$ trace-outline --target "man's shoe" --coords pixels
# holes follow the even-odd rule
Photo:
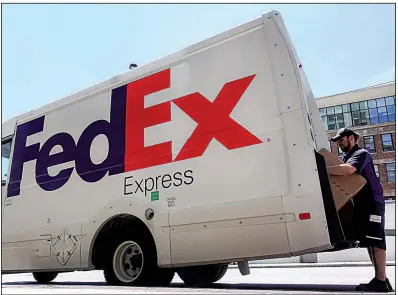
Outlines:
[[[379,282],[384,282],[382,281],[381,281],[375,278],[374,278],[367,284],[359,284],[361,285],[358,285],[362,287],[367,285],[370,284],[374,284],[376,281],[376,283]],[[387,287],[392,291],[394,291],[390,282],[388,278],[386,278]]]
[[[385,293],[388,292],[392,292],[394,291],[387,277],[386,281],[382,281],[375,278],[374,278],[367,284],[361,284],[356,287],[355,291],[370,292],[381,292]]]
[[[388,278],[386,278],[386,282],[388,287],[391,291],[392,293],[394,290]]]

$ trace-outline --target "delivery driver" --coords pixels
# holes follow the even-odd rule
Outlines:
[[[385,292],[393,291],[392,287],[386,275],[386,250],[385,227],[385,205],[382,186],[377,178],[370,153],[365,149],[360,148],[357,143],[359,135],[352,130],[347,128],[341,128],[337,133],[330,141],[336,142],[343,152],[342,160],[344,164],[333,166],[327,166],[328,174],[333,175],[348,175],[354,173],[359,173],[368,181],[361,191],[354,197],[354,217],[358,230],[358,239],[360,242],[360,247],[366,247],[375,269],[375,277],[367,284],[361,284],[356,287],[356,291]]]

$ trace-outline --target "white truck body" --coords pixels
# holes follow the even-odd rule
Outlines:
[[[271,11],[252,21],[192,46],[3,123],[3,143],[12,139],[9,170],[3,199],[2,273],[24,272],[90,270],[95,268],[92,261],[95,241],[104,225],[117,216],[133,216],[146,225],[155,240],[158,267],[170,268],[294,256],[332,249],[333,245],[322,193],[315,152],[323,148],[329,149],[325,130],[304,72],[279,13]],[[147,209],[153,209],[153,219],[147,218]]]

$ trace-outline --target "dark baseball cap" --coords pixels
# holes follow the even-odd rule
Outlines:
[[[358,137],[359,139],[359,134],[358,134],[351,129],[347,128],[343,128],[339,129],[335,136],[331,138],[331,141],[335,142],[346,136],[350,136],[353,135],[357,141]]]

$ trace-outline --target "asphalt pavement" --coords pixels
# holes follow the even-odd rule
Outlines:
[[[251,274],[247,276],[242,276],[237,268],[230,268],[224,278],[210,288],[186,288],[177,275],[170,286],[166,288],[115,287],[106,285],[102,272],[98,271],[65,273],[58,276],[54,282],[48,285],[36,284],[31,274],[2,275],[2,294],[70,294],[74,293],[85,294],[182,294],[250,294],[359,294],[354,291],[357,284],[369,281],[375,275],[371,266],[352,266],[350,267],[307,267],[255,268],[251,269]],[[395,266],[387,266],[387,274],[395,290]]]

